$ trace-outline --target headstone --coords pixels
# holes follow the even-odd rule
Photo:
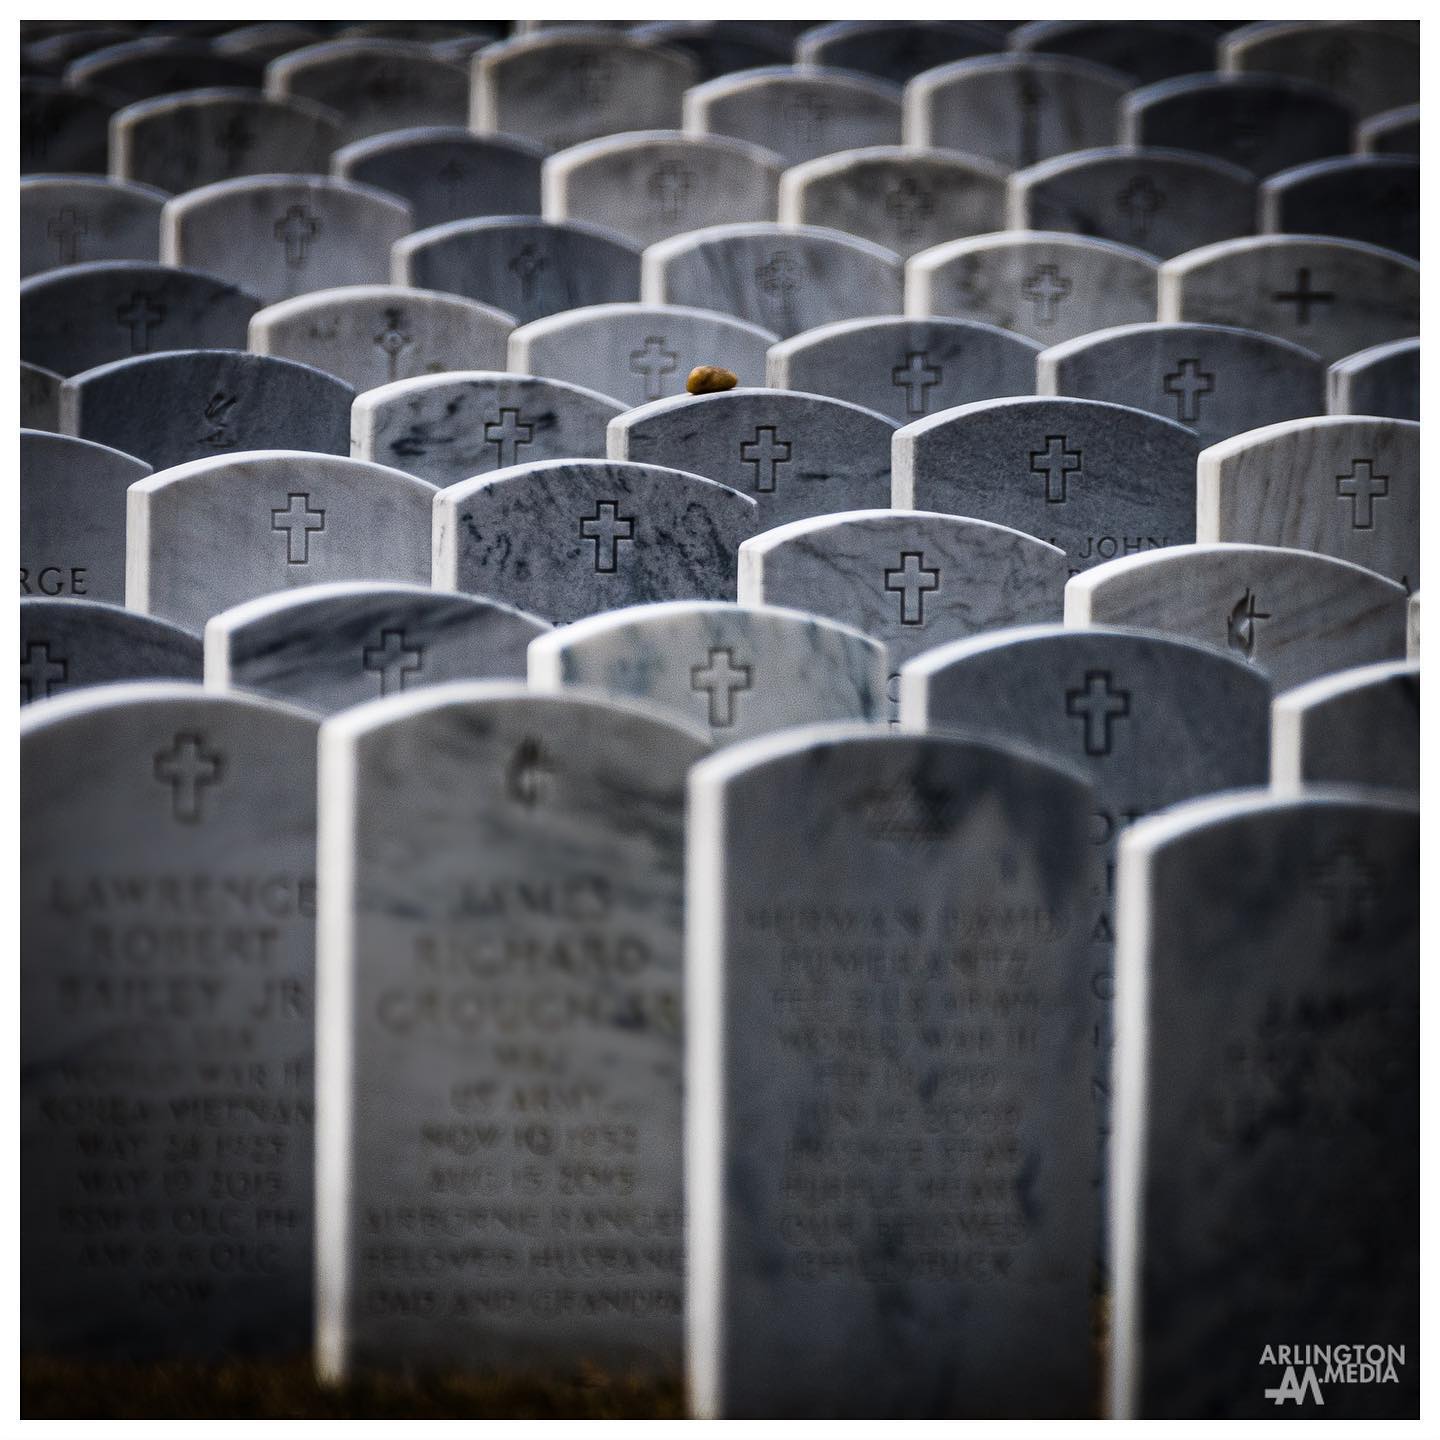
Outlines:
[[[288,21],[263,21],[237,27],[215,37],[211,44],[218,53],[243,56],[264,63],[303,46],[317,43],[323,38],[319,31]]]
[[[1333,362],[1328,371],[1328,412],[1333,415],[1374,415],[1419,421],[1420,415],[1420,340],[1415,337],[1372,346]]]
[[[154,34],[106,47],[71,62],[64,72],[65,83],[109,92],[127,103],[199,88],[222,87],[258,88],[262,71],[258,62],[251,58],[219,53],[203,40]]]
[[[1117,143],[1117,104],[1131,85],[1127,77],[1104,66],[1058,56],[1002,54],[963,60],[925,71],[907,84],[904,99],[904,138],[907,145],[947,148],[985,157],[1008,169],[1025,167],[1052,156]]]
[[[1009,223],[1012,228],[1068,232],[1126,244],[1163,258],[1217,241],[1253,233],[1257,203],[1254,177],[1236,164],[1206,156],[1159,148],[1111,147],[1058,156],[1014,173],[1009,180]]]
[[[434,505],[433,586],[502,601],[559,624],[606,610],[673,599],[734,599],[737,546],[758,528],[754,500],[697,475],[658,466],[583,460],[552,460],[512,467],[441,490]]]
[[[1262,330],[1292,340],[1331,362],[1371,345],[1416,335],[1419,330],[1419,264],[1401,255],[1354,241],[1296,236],[1266,235],[1209,245],[1165,262],[1160,271],[1158,318],[1163,321],[1196,321]]]
[[[310,366],[233,350],[178,350],[134,357],[101,365],[67,379],[61,387],[62,432],[97,442],[139,457],[157,469],[232,452],[280,448],[343,455],[349,450],[349,409],[355,393],[348,385]]]
[[[684,51],[696,65],[702,81],[734,72],[787,63],[792,59],[792,45],[785,40],[768,32],[762,25],[752,21],[729,21],[659,20],[633,26],[629,32],[634,38]]]
[[[94,25],[26,42],[22,35],[21,56],[22,67],[30,67],[40,72],[53,75],[61,74],[69,62],[108,46],[136,38],[134,28],[109,27]]]
[[[514,315],[520,324],[555,312],[602,303],[640,299],[640,254],[620,235],[583,223],[492,217],[457,221],[408,234],[394,245],[391,277],[395,283],[460,294]]]
[[[768,66],[704,82],[687,92],[684,99],[684,127],[689,133],[731,136],[764,146],[783,155],[791,165],[834,152],[870,146],[901,143],[901,93],[898,86],[848,72]]]
[[[1416,590],[1410,595],[1407,610],[1406,637],[1406,654],[1409,659],[1418,660],[1420,655],[1420,591]]]
[[[1419,104],[1384,110],[1361,121],[1356,130],[1357,150],[1363,154],[1385,154],[1420,155]]]
[[[527,681],[534,691],[564,691],[572,686],[646,703],[669,716],[705,729],[718,746],[788,727],[830,721],[877,721],[887,713],[885,647],[853,628],[802,610],[707,601],[676,601],[635,606],[581,619],[531,643]]]
[[[510,336],[508,369],[522,374],[543,375],[575,385],[597,386],[629,407],[685,391],[687,376],[700,364],[716,364],[736,374],[741,385],[757,386],[766,383],[766,353],[778,338],[771,332],[715,311],[679,306],[615,303],[568,310],[521,325]]]
[[[629,410],[609,423],[608,446],[611,458],[688,469],[756,499],[760,529],[812,515],[880,506],[887,503],[893,421],[875,412],[827,397],[766,389],[733,389],[726,392],[672,397]]]
[[[260,302],[227,281],[205,273],[153,263],[115,260],[93,262],[50,270],[23,281],[20,290],[21,354],[66,376],[118,359],[167,350],[244,349],[247,323]]]
[[[178,626],[127,609],[120,605],[86,599],[37,597],[20,599],[19,657],[21,705],[67,693],[78,688],[121,681],[146,679],[201,680],[203,668],[202,644],[199,636]]]
[[[331,1096],[318,1113],[317,1367],[324,1381],[393,1369],[572,1375],[587,1363],[624,1375],[680,1376],[684,1301],[684,1184],[682,1172],[684,774],[706,749],[702,736],[655,714],[596,698],[534,695],[515,683],[451,685],[357,708],[323,726],[321,763],[327,778],[320,846],[336,863],[320,901],[318,1062]]]
[[[1191,542],[1195,525],[1194,473],[1199,444],[1191,429],[1129,406],[1079,399],[1016,397],[968,404],[904,425],[895,434],[892,451],[892,505],[898,509],[925,509],[993,521],[1064,549],[1072,576],[1117,556]]]
[[[603,458],[606,453],[606,425],[625,410],[622,403],[595,391],[541,377],[494,371],[459,371],[396,382],[373,389],[358,397],[352,409],[351,454],[405,470],[443,488],[483,473],[546,460]]]
[[[1118,1265],[1110,1389],[1112,1413],[1124,1417],[1417,1417],[1419,1413],[1419,826],[1413,802],[1343,791],[1288,797],[1253,791],[1189,804],[1136,826],[1122,839],[1118,885],[1115,1224]],[[1367,1383],[1354,1383],[1346,1368],[1367,1356],[1380,1361]],[[1334,1383],[1323,1351],[1340,1360]]]
[[[1095,874],[1088,843],[1092,794],[1078,773],[1028,753],[968,738],[829,726],[736,747],[696,767],[690,778],[687,957],[687,1268],[691,1405],[700,1417],[976,1417],[1096,1414],[1098,1386],[1090,1317],[1100,1211],[1093,1188],[1086,910]]]
[[[1298,166],[1267,178],[1260,187],[1260,230],[1265,233],[1332,235],[1377,245],[1418,259],[1420,252],[1420,169],[1418,156],[1341,156]]]
[[[1275,336],[1225,326],[1151,323],[1104,329],[1043,350],[1037,361],[1037,393],[1094,399],[1129,405],[1176,421],[1195,431],[1204,446],[1279,421],[1320,414],[1324,407],[1325,367],[1316,354]]]
[[[20,173],[104,175],[108,162],[108,129],[110,117],[120,102],[117,97],[82,86],[66,86],[57,80],[25,76],[20,83]]]
[[[1012,230],[940,244],[911,258],[905,265],[905,313],[911,317],[950,316],[988,323],[1047,345],[1111,326],[1155,320],[1158,266],[1153,256],[1128,246],[1061,233]]]
[[[260,693],[325,715],[376,698],[453,680],[525,677],[527,643],[550,628],[547,623],[508,606],[474,596],[447,594],[421,586],[358,581],[314,586],[262,596],[214,615],[205,626],[205,681],[210,688]]]
[[[355,286],[313,292],[268,306],[252,317],[249,326],[249,348],[254,352],[300,361],[329,372],[361,392],[397,380],[455,370],[504,367],[507,341],[515,322],[509,315],[460,296],[389,285]]]
[[[1272,781],[1277,789],[1298,790],[1308,786],[1346,785],[1420,791],[1420,677],[1418,660],[1404,660],[1361,667],[1317,679],[1277,697],[1273,711],[1273,754]]]
[[[1347,23],[1302,20],[1287,22],[1258,22],[1230,32],[1219,43],[1220,67],[1227,71],[1291,75],[1323,85],[1342,96],[1361,119],[1402,104],[1420,100],[1420,53],[1418,40],[1360,21]]]
[[[312,1327],[316,722],[287,706],[205,693],[198,685],[152,682],[100,687],[27,707],[21,720],[24,862],[20,967],[22,1344],[29,1353],[109,1362],[295,1355],[307,1347]]]
[[[1407,591],[1419,587],[1420,427],[1417,422],[1370,417],[1316,416],[1264,426],[1206,448],[1197,464],[1197,539],[1202,542],[1232,541],[1312,550],[1352,562],[1401,583]]]
[[[901,723],[906,729],[982,732],[1033,748],[1085,772],[1095,790],[1090,844],[1103,860],[1105,880],[1085,914],[1094,1112],[1098,1163],[1094,1181],[1103,1188],[1111,1131],[1110,1068],[1114,1043],[1114,863],[1117,840],[1126,827],[1148,814],[1197,795],[1268,782],[1271,688],[1263,674],[1226,652],[1157,634],[1046,624],[978,636],[928,650],[905,665],[900,675]]]
[[[1126,75],[1134,86],[1211,69],[1215,59],[1215,31],[1200,21],[1086,20],[1064,19],[1028,21],[1009,33],[1009,47],[1016,52],[1064,56],[1103,65]]]
[[[347,143],[382,132],[427,125],[463,125],[468,114],[469,86],[465,66],[438,59],[423,44],[401,40],[357,39],[332,40],[290,52],[270,62],[265,69],[265,92],[278,98],[300,97],[327,105],[342,116],[339,143]]]
[[[1065,619],[1070,626],[1119,626],[1148,629],[1226,649],[1252,663],[1269,676],[1277,692],[1334,671],[1403,656],[1406,594],[1401,586],[1359,566],[1307,551],[1243,544],[1197,544],[1126,556],[1072,578],[1066,588]]]
[[[22,428],[59,432],[60,388],[64,377],[56,372],[22,360],[20,364],[20,424]]]
[[[21,429],[19,459],[20,595],[51,596],[70,595],[123,604],[125,589],[125,494],[128,486],[152,472],[147,462],[106,446],[60,434]]]
[[[329,108],[304,100],[279,101],[250,90],[212,88],[136,102],[117,112],[111,123],[110,173],[117,178],[147,183],[174,194],[218,181],[258,174],[324,172],[338,140],[340,116]]]
[[[199,460],[165,470],[130,488],[128,498],[126,605],[134,610],[167,618],[198,631],[212,615],[257,596],[331,580],[386,580],[426,584],[430,574],[430,514],[434,487],[411,475],[355,459],[297,451],[270,450]]]
[[[871,242],[819,227],[772,224],[715,225],[650,246],[644,254],[640,297],[648,303],[684,304],[717,309],[767,328],[783,338],[817,326],[863,314],[896,313],[901,308],[901,259],[893,252]]]
[[[680,128],[683,92],[700,79],[697,67],[685,53],[620,35],[576,33],[522,37],[491,46],[471,57],[470,128],[478,133],[524,135],[556,149],[619,132]]]
[[[768,356],[767,383],[773,388],[808,392],[844,400],[881,412],[899,424],[974,400],[1033,393],[1035,386],[1035,360],[1040,348],[1036,342],[980,322],[948,318],[908,319],[896,316],[843,321],[805,331],[773,346]]]
[[[167,203],[162,220],[162,257],[167,263],[201,269],[233,281],[268,304],[297,294],[351,284],[388,282],[391,245],[413,227],[409,207],[395,197],[370,187],[318,175],[250,177],[203,186]]]
[[[869,148],[820,157],[789,169],[781,181],[779,218],[782,222],[826,227],[872,241],[906,257],[942,241],[1004,228],[1007,192],[1004,171],[992,164],[946,151],[896,146]]]
[[[995,33],[979,26],[958,21],[874,20],[840,20],[814,26],[801,35],[795,45],[795,62],[802,67],[819,66],[866,74],[902,85],[916,74],[942,64],[992,52],[1004,48]]]
[[[101,260],[156,261],[159,251],[160,216],[167,195],[151,186],[127,183],[98,176],[27,175],[20,181],[20,268],[22,277],[59,267]]]
[[[1265,74],[1199,74],[1166,79],[1129,92],[1119,103],[1120,144],[1189,149],[1235,163],[1259,176],[1348,151],[1355,116],[1334,92],[1306,81]]]
[[[886,646],[887,689],[892,715],[898,702],[899,670],[905,662],[937,645],[984,631],[1061,618],[1068,569],[1063,551],[1015,530],[984,521],[930,512],[877,509],[852,511],[790,522],[752,537],[740,546],[737,594],[741,604],[790,606],[850,625]]]
[[[376,134],[342,147],[331,158],[330,167],[334,175],[393,193],[412,207],[414,228],[422,229],[460,219],[496,215],[538,215],[540,211],[540,164],[546,151],[536,143],[515,137],[474,135],[462,127],[432,126]]]
[[[577,219],[606,227],[640,248],[667,237],[721,223],[773,221],[776,217],[777,191],[783,159],[772,151],[728,137],[687,135],[674,129],[613,135],[580,143],[547,158],[542,179],[544,216],[551,220]]]

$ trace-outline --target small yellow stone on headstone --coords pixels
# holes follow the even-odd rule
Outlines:
[[[694,395],[727,391],[737,386],[738,378],[734,373],[721,367],[710,365],[702,365],[694,368],[689,374],[686,385],[687,392]]]

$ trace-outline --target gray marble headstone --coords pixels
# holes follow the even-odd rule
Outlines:
[[[619,132],[680,128],[683,92],[700,79],[698,66],[683,52],[621,35],[575,33],[516,38],[476,53],[471,60],[470,128],[480,134],[505,133],[530,137],[556,149]]]
[[[1341,95],[1361,118],[1420,99],[1420,52],[1418,32],[1413,38],[1380,25],[1368,25],[1363,19],[1348,23],[1302,20],[1286,22],[1257,22],[1227,33],[1218,44],[1220,67],[1227,71],[1291,75],[1321,84]]]
[[[1355,668],[1309,682],[1278,696],[1273,707],[1272,782],[1278,789],[1297,790],[1308,786],[1336,784],[1420,791],[1420,673],[1418,660],[1412,659]]]
[[[1121,144],[1189,149],[1235,163],[1262,177],[1295,165],[1348,152],[1355,116],[1334,92],[1311,82],[1274,75],[1201,73],[1168,79],[1128,92],[1119,103]]]
[[[1374,415],[1418,421],[1420,417],[1420,340],[1416,337],[1397,340],[1369,347],[1335,361],[1328,369],[1327,411],[1335,415]]]
[[[980,322],[949,318],[909,319],[896,316],[841,321],[801,333],[775,345],[769,351],[766,375],[769,386],[829,396],[882,412],[899,424],[974,400],[1033,393],[1035,386],[1035,363],[1040,347],[1037,342]]]
[[[1041,20],[1026,22],[1010,32],[1009,47],[1018,52],[1065,56],[1107,66],[1124,74],[1137,86],[1174,76],[1209,70],[1215,62],[1216,30],[1200,21],[1145,21],[1128,19],[1118,20]]]
[[[527,680],[534,691],[562,691],[574,686],[644,703],[705,730],[719,746],[784,728],[828,721],[880,721],[887,715],[885,647],[854,628],[800,609],[706,601],[677,601],[636,606],[587,617],[530,643]]]
[[[127,103],[198,88],[227,87],[259,88],[262,68],[254,58],[218,53],[199,37],[190,38],[180,35],[150,35],[108,46],[72,61],[62,75],[67,85],[80,85],[111,93]]]
[[[1118,556],[1192,542],[1195,528],[1194,464],[1200,447],[1193,430],[1129,406],[1080,399],[1017,397],[972,403],[906,424],[895,433],[892,454],[892,504],[899,509],[918,508],[991,520],[1063,548],[1072,575]]]
[[[1256,191],[1254,175],[1243,168],[1213,157],[1169,149],[1114,146],[1058,156],[1010,175],[1008,224],[1013,228],[1076,233],[1129,245],[1163,258],[1207,244],[1252,233],[1255,227]]]
[[[916,74],[942,64],[1005,48],[995,32],[981,25],[958,22],[873,19],[869,20],[839,20],[817,25],[797,38],[794,54],[797,65],[804,67],[821,66],[865,74],[902,84]]]
[[[543,209],[547,220],[577,219],[604,226],[640,247],[668,237],[720,223],[774,221],[782,157],[759,146],[728,137],[687,135],[677,129],[613,135],[577,144],[547,158],[542,171]]]
[[[293,22],[276,20],[242,25],[216,36],[212,43],[213,48],[220,53],[253,58],[263,63],[303,46],[319,42],[323,38],[318,31]]]
[[[1416,422],[1370,417],[1316,416],[1266,426],[1204,449],[1197,464],[1197,539],[1202,542],[1232,541],[1311,550],[1353,562],[1414,590],[1420,584],[1420,425]]]
[[[624,404],[597,392],[546,378],[492,371],[467,370],[397,381],[359,395],[351,411],[351,454],[408,471],[442,488],[484,473],[537,461],[602,458],[606,455],[607,423],[624,412]]]
[[[687,1334],[691,1404],[702,1418],[1083,1416],[1097,1413],[1098,1379],[1090,1316],[1099,1223],[1090,1092],[1087,910],[1097,877],[1089,841],[1093,795],[1079,773],[1026,752],[967,738],[817,726],[740,745],[698,765],[690,777],[687,962]]]
[[[644,252],[641,294],[646,303],[682,304],[717,309],[770,329],[783,338],[817,326],[866,314],[897,313],[901,307],[902,268],[899,255],[877,244],[822,227],[772,224],[718,225],[656,243]]]
[[[691,133],[733,136],[778,151],[792,164],[839,151],[875,145],[893,145],[901,142],[901,92],[897,85],[845,71],[779,66],[767,66],[710,80],[689,90],[684,97],[684,127]]]
[[[269,62],[265,69],[265,92],[278,98],[302,97],[329,106],[342,117],[338,143],[347,143],[381,132],[426,125],[464,125],[468,112],[469,84],[465,66],[439,59],[424,44],[402,40],[357,38],[329,41],[295,50]]]
[[[1356,149],[1363,154],[1389,154],[1420,155],[1420,143],[1419,104],[1413,104],[1384,110],[1361,121],[1356,130]]]
[[[398,380],[450,371],[504,367],[512,316],[460,296],[391,285],[353,286],[313,292],[265,307],[249,320],[249,350],[314,365],[362,392]]]
[[[308,365],[231,350],[181,350],[138,356],[101,365],[65,380],[61,392],[62,430],[134,454],[158,469],[227,452],[281,448],[345,454],[349,447],[349,412],[354,393],[350,386]]]
[[[499,600],[561,624],[605,610],[674,599],[733,600],[738,545],[758,528],[754,500],[703,477],[659,466],[595,460],[555,460],[515,466],[440,490],[434,504],[432,584],[438,589],[457,590]]]
[[[282,100],[244,89],[209,89],[139,101],[117,112],[111,121],[110,172],[115,178],[144,182],[175,194],[207,184],[248,175],[279,173],[324,173],[339,139],[341,116],[329,107],[301,99]]]
[[[460,219],[493,215],[538,215],[540,211],[540,166],[546,150],[535,142],[511,136],[477,136],[462,127],[427,126],[376,134],[339,148],[329,160],[332,174],[390,192],[411,205],[416,230]]]
[[[905,265],[905,314],[916,318],[945,315],[988,323],[1048,345],[1111,326],[1155,320],[1158,266],[1155,257],[1126,245],[1063,233],[1012,230],[940,244],[911,258]]]
[[[69,693],[72,689],[118,681],[147,679],[200,680],[203,672],[202,640],[190,630],[127,609],[122,605],[83,599],[22,598],[20,604],[20,704]]]
[[[893,713],[897,698],[900,665],[934,646],[984,631],[1061,618],[1068,567],[1062,550],[1002,525],[932,512],[873,509],[799,520],[759,533],[740,546],[737,594],[741,604],[786,606],[822,615],[852,626],[885,645],[888,663],[887,690]]]
[[[206,694],[198,685],[152,682],[102,687],[26,707],[20,719],[24,852],[20,952],[22,1345],[29,1352],[109,1361],[295,1355],[307,1347],[312,1327],[316,720],[271,702]]]
[[[1072,626],[1118,626],[1147,629],[1227,649],[1267,673],[1277,692],[1330,672],[1404,656],[1407,595],[1401,586],[1359,566],[1308,551],[1244,544],[1193,544],[1119,558],[1069,580],[1065,591],[1065,622]]]
[[[328,868],[319,923],[317,1254],[317,1364],[322,1379],[337,1381],[375,1369],[573,1374],[584,1364],[678,1380],[682,1359],[685,1228],[682,1159],[685,772],[707,750],[702,734],[639,708],[590,697],[536,695],[517,684],[496,682],[446,686],[355,708],[323,725],[320,762],[326,778],[319,845]]]
[[[458,679],[525,678],[527,643],[550,628],[547,623],[514,608],[474,596],[443,593],[421,586],[358,581],[320,585],[258,597],[213,616],[205,626],[205,682],[210,688],[255,692],[325,714],[376,698]]]
[[[521,374],[540,375],[586,387],[597,387],[630,407],[685,392],[688,374],[699,365],[718,365],[736,374],[742,387],[766,384],[766,356],[777,337],[770,331],[715,311],[679,306],[615,303],[576,308],[529,322],[511,333],[507,368]]]
[[[1271,687],[1265,676],[1233,655],[1187,641],[1133,631],[1036,625],[944,644],[909,661],[900,675],[900,717],[903,728],[978,732],[1033,747],[1085,772],[1095,790],[1090,845],[1104,860],[1105,881],[1086,912],[1088,986],[1097,1154],[1095,1182],[1103,1187],[1111,1130],[1110,1067],[1114,1042],[1114,856],[1122,830],[1144,816],[1197,795],[1267,783],[1269,776]]]
[[[25,175],[20,180],[20,272],[23,277],[55,268],[102,260],[133,260],[154,262],[159,255],[161,210],[167,199],[166,193],[153,187],[95,176],[73,175]]]
[[[82,86],[71,87],[49,78],[22,76],[19,94],[20,136],[20,173],[103,175],[107,168],[109,119],[120,102],[117,97]]]
[[[1375,344],[1416,335],[1419,330],[1419,265],[1405,256],[1355,241],[1265,234],[1206,246],[1166,261],[1160,270],[1158,319],[1234,325],[1273,333],[1315,351],[1328,363]]]
[[[142,612],[167,618],[198,631],[213,614],[256,596],[328,581],[387,580],[423,584],[429,580],[430,515],[434,486],[411,475],[360,460],[288,450],[265,450],[194,461],[162,471],[130,488],[127,499],[127,606]]]
[[[1418,156],[1339,156],[1287,169],[1265,179],[1259,190],[1261,232],[1338,236],[1379,246],[1419,259],[1420,249],[1420,169]]]
[[[1117,143],[1117,104],[1131,85],[1127,76],[1101,65],[1057,55],[999,55],[973,58],[939,66],[915,77],[906,87],[904,99],[904,134],[905,144],[946,148],[982,156],[1010,170],[1028,166],[1049,157]]]
[[[394,283],[463,295],[511,314],[521,323],[564,310],[601,303],[638,300],[640,293],[640,253],[620,235],[583,223],[492,217],[456,221],[408,234],[394,246],[391,268]]]
[[[67,375],[131,356],[169,350],[244,349],[247,323],[260,302],[234,285],[210,274],[158,264],[116,260],[95,262],[47,271],[22,282],[20,290],[21,351],[25,358]]]
[[[67,435],[21,429],[18,473],[21,595],[83,597],[123,604],[125,591],[126,489],[152,472],[151,464],[116,449]]]
[[[962,236],[996,231],[1005,225],[1006,199],[1005,171],[991,163],[943,150],[927,150],[910,146],[890,146],[842,152],[808,161],[789,169],[781,181],[779,215],[781,222],[826,227],[873,241],[905,257],[936,244]]]
[[[1324,409],[1325,366],[1316,354],[1272,335],[1225,326],[1153,323],[1103,329],[1048,348],[1038,357],[1036,392],[1046,395],[1066,395],[1130,405],[1176,421],[1195,431],[1203,446],[1273,423],[1319,414]]]
[[[19,420],[22,428],[52,431],[59,431],[60,388],[64,377],[55,371],[21,360],[20,365],[20,395]]]
[[[758,20],[737,21],[722,20],[657,20],[630,26],[629,33],[636,38],[681,50],[696,63],[702,81],[738,71],[790,62],[793,47],[788,38],[773,33]]]
[[[688,469],[755,498],[761,529],[808,516],[878,506],[887,503],[893,421],[876,412],[828,397],[768,389],[736,389],[720,393],[662,399],[625,412],[609,423],[607,450],[612,458]]]
[[[296,176],[276,175],[243,178],[200,187],[167,203],[162,219],[161,254],[166,263],[202,269],[230,280],[268,303],[311,291],[352,284],[383,283],[389,279],[391,245],[413,227],[409,207],[396,197],[375,188],[318,175]]]
[[[1419,1231],[1419,825],[1413,802],[1342,790],[1289,797],[1254,791],[1192,803],[1136,825],[1121,841],[1118,883],[1115,1213],[1117,1267],[1110,1388],[1112,1413],[1122,1417],[1342,1419],[1419,1416]],[[1375,1345],[1382,1360],[1396,1358],[1393,1382],[1330,1374],[1323,1356],[1313,1372],[1302,1355],[1347,1348],[1357,1362]]]

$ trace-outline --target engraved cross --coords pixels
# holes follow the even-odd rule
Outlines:
[[[321,230],[321,223],[303,203],[289,206],[286,214],[274,223],[273,231],[276,239],[284,244],[286,264],[292,268],[301,268],[306,264],[309,247]]]
[[[752,687],[752,668],[747,665],[736,665],[733,650],[728,647],[713,647],[709,650],[707,664],[693,666],[691,670],[691,689],[697,693],[705,693],[708,698],[709,724],[714,727],[729,727],[735,723],[736,695]]]
[[[901,595],[901,625],[922,625],[924,621],[924,597],[926,593],[938,590],[940,583],[938,568],[926,568],[922,551],[902,551],[900,566],[884,571],[885,591]]]
[[[621,540],[633,543],[634,522],[632,518],[620,516],[617,502],[597,501],[595,515],[580,520],[580,533],[582,538],[591,540],[595,547],[595,572],[608,574],[617,572],[618,545]]]
[[[1047,436],[1044,449],[1030,452],[1030,471],[1045,476],[1045,498],[1048,503],[1064,503],[1067,499],[1067,476],[1082,473],[1082,454],[1080,450],[1067,448],[1067,436]]]
[[[205,787],[219,782],[223,772],[223,761],[220,755],[206,749],[202,736],[192,733],[177,733],[169,750],[158,751],[153,758],[153,771],[156,779],[171,786],[174,818],[184,823],[197,823],[202,817],[202,800]]]
[[[1110,755],[1113,738],[1113,722],[1130,714],[1130,691],[1112,689],[1112,676],[1105,670],[1086,671],[1084,686],[1066,691],[1066,714],[1084,721],[1084,753],[1093,756]]]
[[[770,493],[776,490],[778,466],[790,463],[792,447],[791,442],[778,439],[777,426],[757,426],[754,436],[741,444],[741,461],[754,467],[753,487],[759,493]]]
[[[287,564],[308,564],[310,533],[323,531],[325,527],[325,509],[309,509],[310,494],[291,492],[287,498],[287,507],[272,508],[272,530],[285,533],[287,540]]]
[[[68,664],[64,659],[51,657],[49,644],[44,642],[33,642],[26,647],[20,666],[20,682],[22,690],[22,703],[47,698],[57,688],[64,685],[68,678]]]
[[[1215,377],[1213,373],[1203,371],[1197,358],[1184,358],[1179,361],[1177,370],[1164,376],[1163,391],[1177,400],[1177,418],[1183,423],[1193,423],[1199,420],[1200,398],[1213,392],[1215,388]]]
[[[1296,304],[1296,323],[1305,327],[1310,323],[1312,306],[1333,303],[1336,297],[1333,292],[1316,291],[1311,289],[1311,270],[1307,267],[1299,267],[1297,271],[1295,288],[1290,291],[1274,293],[1271,297],[1274,302]]]
[[[365,647],[362,658],[365,671],[380,674],[382,697],[406,689],[406,677],[422,670],[423,648],[408,648],[404,630],[381,629],[381,644]]]
[[[496,444],[501,468],[518,463],[518,449],[532,442],[534,426],[524,421],[519,408],[502,408],[497,420],[486,423],[484,427],[484,440]]]
[[[941,382],[943,375],[940,369],[929,364],[927,352],[908,352],[905,364],[892,368],[892,386],[905,389],[907,413],[914,415],[925,415],[928,404],[928,390]]]
[[[1041,265],[1025,282],[1023,294],[1035,304],[1035,323],[1048,325],[1055,322],[1057,305],[1072,292],[1072,282],[1060,274],[1058,267],[1053,265]]]
[[[1337,497],[1349,498],[1352,504],[1352,529],[1371,529],[1374,525],[1374,500],[1388,496],[1388,476],[1374,473],[1373,461],[1369,459],[1354,459],[1349,474],[1336,476]]]
[[[164,322],[166,308],[156,303],[150,295],[142,291],[136,291],[125,304],[116,308],[116,323],[130,330],[130,348],[136,354],[148,352],[151,330]]]
[[[659,399],[662,394],[662,377],[675,371],[679,363],[679,354],[666,349],[664,336],[647,336],[643,348],[631,352],[629,358],[630,372],[644,376],[647,399]]]
[[[72,207],[66,207],[48,220],[46,233],[48,238],[56,243],[58,259],[63,264],[73,264],[78,258],[78,239],[88,234],[88,221],[86,216]]]

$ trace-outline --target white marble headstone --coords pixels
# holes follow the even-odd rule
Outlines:
[[[108,179],[101,175],[23,175],[20,184],[20,277],[60,267],[102,260],[156,261],[160,250],[160,216],[168,193],[154,187]]]

